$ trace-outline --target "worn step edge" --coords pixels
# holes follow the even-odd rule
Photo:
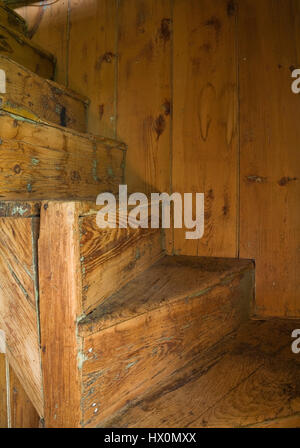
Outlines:
[[[56,199],[48,198],[36,200],[21,199],[15,200],[10,199],[6,200],[0,200],[0,217],[13,217],[17,218],[24,217],[22,218],[40,217],[40,210],[43,202],[51,201],[60,202],[75,202],[78,204],[79,218],[96,214],[103,206],[100,206],[95,203],[95,199],[91,197],[78,199],[74,199],[71,197],[68,199]],[[115,195],[117,203],[118,205],[118,195]],[[129,211],[134,206],[128,206]]]
[[[127,151],[127,146],[124,142],[99,135],[88,133],[82,133],[75,130],[71,128],[66,127],[40,119],[36,120],[24,117],[21,115],[13,113],[0,110],[0,120],[2,116],[9,117],[17,121],[25,122],[31,125],[41,127],[46,130],[49,128],[55,129],[58,132],[66,133],[81,138],[92,141],[96,142],[100,142],[110,147],[124,151]],[[17,138],[13,138],[12,140],[30,143],[28,140],[20,140]],[[5,140],[10,140],[8,137],[1,137]]]
[[[151,300],[145,303],[141,302],[136,305],[133,312],[130,309],[130,299],[123,302],[121,298],[124,290],[132,288],[132,295],[135,296],[135,284],[143,282],[143,277],[152,269],[161,265],[166,261],[176,258],[181,259],[188,259],[192,258],[200,260],[214,260],[216,263],[223,262],[230,259],[224,259],[208,257],[196,257],[174,256],[165,255],[143,272],[129,282],[113,295],[109,297],[90,313],[81,317],[78,321],[78,335],[83,336],[87,336],[106,329],[160,308],[185,300],[196,298],[208,293],[214,288],[220,285],[223,285],[229,282],[234,278],[241,275],[246,271],[254,271],[254,264],[252,260],[240,260],[236,259],[236,267],[219,274],[218,281],[210,279],[205,283],[205,287],[192,290],[187,288],[187,292],[173,295],[162,300],[157,297],[155,300]],[[122,315],[119,314],[122,309]],[[196,269],[194,274],[197,275]]]

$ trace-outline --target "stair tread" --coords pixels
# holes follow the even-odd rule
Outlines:
[[[79,334],[95,333],[109,327],[133,318],[144,313],[182,299],[187,300],[203,295],[216,285],[221,284],[244,271],[253,269],[253,262],[249,260],[227,259],[186,256],[173,256],[165,255],[145,271],[140,274],[111,296],[105,300],[94,310],[82,319],[79,323]]]
[[[271,319],[267,321],[249,321],[241,326],[239,330],[228,336],[204,353],[200,353],[187,365],[183,367],[146,394],[124,407],[121,411],[102,422],[101,426],[106,428],[123,427],[173,428],[234,427],[300,427],[300,379],[299,375],[300,357],[291,351],[291,333],[296,328],[300,328],[300,320]]]

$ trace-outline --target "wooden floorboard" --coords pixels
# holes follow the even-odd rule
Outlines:
[[[283,320],[273,319],[266,321],[249,321],[237,331],[204,353],[200,353],[189,365],[173,374],[173,379],[159,384],[156,388],[130,406],[124,408],[116,415],[105,422],[106,427],[214,427],[300,427],[300,355],[294,354],[291,349],[291,333],[296,328],[300,328],[300,320]]]

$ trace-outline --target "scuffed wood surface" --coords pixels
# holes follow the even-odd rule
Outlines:
[[[43,204],[41,209],[39,247],[40,322],[41,331],[42,363],[45,407],[44,415],[46,428],[79,427],[81,418],[80,396],[81,392],[80,349],[77,345],[76,332],[76,322],[81,312],[81,284],[79,260],[79,247],[78,214],[77,204],[73,202],[51,202]]]
[[[4,70],[6,74],[6,94],[0,94],[1,104],[1,109],[36,121],[47,121],[82,132],[86,132],[86,128],[88,100],[69,90],[51,81],[44,79],[13,61],[3,56],[0,56],[0,69]]]
[[[0,201],[0,217],[28,218],[29,217],[38,217],[40,214],[41,201],[29,201],[23,200],[25,201],[19,200],[21,201]]]
[[[0,218],[0,328],[6,333],[7,355],[10,364],[22,382],[24,389],[41,416],[43,412],[42,385],[40,359],[37,308],[36,246],[38,218],[7,218]]]
[[[204,295],[217,285],[231,281],[232,277],[254,268],[252,262],[247,260],[232,260],[209,258],[177,256],[165,256],[141,273],[136,272],[136,277],[121,289],[115,288],[117,292],[110,297],[106,296],[105,300],[81,322],[79,328],[80,334],[94,333],[163,306],[167,306],[182,300],[187,300]]]
[[[1,183],[0,192],[2,199],[33,199],[48,198],[52,199],[65,198],[95,198],[102,191],[108,191],[117,192],[119,184],[122,183],[123,178],[125,151],[125,145],[116,141],[79,133],[57,126],[52,126],[22,119],[23,118],[1,112],[0,116],[1,154],[1,168],[0,179]]]
[[[291,333],[294,328],[299,328],[300,322],[292,320],[286,321],[250,321],[242,326],[240,330],[222,341],[204,354],[200,352],[186,367],[177,371],[172,378],[162,381],[157,388],[127,406],[113,418],[107,419],[102,425],[108,428],[115,427],[147,427],[156,428],[189,427],[193,428],[216,427],[300,427],[300,394],[299,373],[300,363],[299,356],[291,352]]]
[[[197,275],[202,276],[201,267],[190,265],[190,269],[183,264],[179,267],[187,274],[176,301],[171,299],[173,281],[179,287],[180,282],[176,283],[176,275],[180,270],[175,268],[172,277],[166,268],[161,267],[160,274],[154,271],[151,284],[146,281],[147,271],[119,291],[119,309],[110,310],[109,303],[104,303],[104,316],[99,316],[100,327],[95,316],[95,328],[91,322],[83,323],[83,333],[79,322],[79,334],[84,335],[83,350],[84,361],[82,370],[83,380],[83,392],[82,405],[84,426],[93,427],[101,424],[105,418],[116,413],[124,406],[130,407],[138,397],[150,390],[164,378],[171,381],[173,373],[190,361],[198,352],[206,349],[234,330],[248,318],[250,304],[253,297],[253,277],[251,264],[224,277],[206,290],[189,288],[189,284]],[[159,290],[165,278],[167,285],[162,289],[162,302],[159,304]],[[170,290],[169,300],[163,300],[169,286]],[[101,320],[105,322],[108,327],[101,332]],[[113,308],[117,306],[113,297]],[[107,312],[112,312],[112,320]],[[138,285],[143,285],[143,292]],[[98,311],[101,313],[101,304]]]

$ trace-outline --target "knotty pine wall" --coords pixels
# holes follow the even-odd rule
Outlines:
[[[128,144],[127,182],[131,191],[154,191],[205,192],[205,237],[197,242],[184,240],[184,230],[177,230],[168,237],[168,247],[177,253],[209,256],[254,258],[256,262],[256,313],[261,316],[300,316],[300,209],[299,205],[300,187],[300,97],[291,92],[291,70],[300,66],[300,0],[61,0],[56,4],[45,8],[27,7],[19,11],[28,20],[33,40],[54,53],[58,58],[57,80],[91,99],[88,127],[91,132],[119,138]]]

